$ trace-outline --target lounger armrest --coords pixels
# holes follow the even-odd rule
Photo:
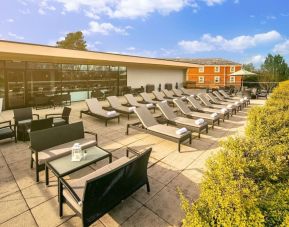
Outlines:
[[[45,118],[47,118],[54,117],[52,118],[56,117],[60,117],[63,115],[59,113],[54,113],[52,114],[47,114],[46,113]]]
[[[65,186],[65,187],[69,192],[75,201],[79,204],[81,202],[82,202],[78,195],[75,192],[70,186],[63,178],[59,178],[59,183],[63,185],[61,186]],[[60,192],[61,196],[63,192],[61,190]],[[63,191],[63,187],[59,187],[62,189]]]
[[[39,118],[39,114],[32,114],[32,116],[35,116],[39,121],[40,116]]]
[[[84,131],[84,133],[89,134],[95,136],[95,140],[98,145],[98,137],[97,133],[96,133],[89,131]]]

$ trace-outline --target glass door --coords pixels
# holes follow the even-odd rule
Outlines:
[[[13,109],[23,107],[25,106],[25,84],[24,86],[25,71],[23,70],[12,70],[8,69],[7,71],[6,69],[7,92],[7,96],[6,100],[8,103],[8,107],[9,109]]]

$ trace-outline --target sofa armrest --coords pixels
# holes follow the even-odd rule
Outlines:
[[[59,182],[62,186],[59,188],[61,189],[60,192],[61,197],[63,193],[63,186],[65,186],[65,187],[69,192],[75,201],[76,201],[80,206],[82,202],[78,195],[76,194],[74,190],[70,187],[69,183],[64,180],[63,178],[59,178]]]
[[[31,114],[34,116],[39,120],[39,114]]]
[[[89,131],[84,131],[84,133],[89,134],[95,136],[95,139],[97,145],[98,143],[98,137],[97,133],[96,133]]]
[[[60,113],[54,113],[52,114],[47,114],[46,113],[45,118],[49,118],[52,117],[53,118],[58,117],[62,117],[62,114]]]
[[[126,156],[129,157],[129,153],[131,153],[135,156],[138,156],[140,154],[137,152],[135,151],[137,150],[127,147],[126,152]]]

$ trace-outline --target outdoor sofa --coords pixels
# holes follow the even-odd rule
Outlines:
[[[83,227],[89,226],[124,200],[146,184],[147,192],[150,192],[150,187],[147,174],[147,167],[150,154],[152,149],[150,148],[140,154],[129,148],[127,148],[127,156],[119,159],[78,179],[67,181],[60,177],[59,215],[63,216],[63,204],[64,202],[75,211],[78,216],[81,217]],[[129,157],[129,152],[133,153],[134,157]]]
[[[72,149],[72,146],[76,143],[80,143],[81,148],[84,149],[89,148],[87,147],[97,146],[97,134],[90,132],[85,132],[84,129],[83,122],[77,122],[75,123],[69,124],[51,128],[40,130],[30,132],[30,136],[31,146],[30,145],[31,153],[31,168],[33,168],[33,163],[35,163],[36,182],[39,182],[39,172],[44,169],[45,162],[57,158],[64,156],[70,153]],[[85,137],[85,133],[93,135],[89,137]],[[46,171],[46,184],[48,181],[48,174]]]

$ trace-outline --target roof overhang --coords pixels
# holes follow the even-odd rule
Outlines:
[[[153,58],[134,56],[117,54],[100,52],[84,51],[66,49],[49,46],[40,45],[7,41],[0,41],[0,60],[24,61],[43,62],[51,63],[82,64],[116,65],[121,66],[132,66],[155,67],[160,67],[180,69],[184,69],[192,67],[199,67],[199,65],[190,63],[180,62]]]

